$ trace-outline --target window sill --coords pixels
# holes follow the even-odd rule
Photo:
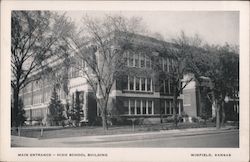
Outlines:
[[[152,70],[152,67],[147,67],[143,66],[145,67],[137,66],[129,66],[131,65],[127,66],[129,65],[125,66],[128,68],[134,68],[148,70]]]
[[[43,104],[41,103],[35,103],[31,106],[41,106]]]
[[[124,93],[131,93],[140,94],[138,93],[142,94],[140,93],[145,94],[152,94],[155,92],[151,91],[140,91],[126,90],[121,91]]]
[[[173,96],[173,94],[171,93],[161,93],[160,91],[160,95],[167,96]]]
[[[122,115],[120,116],[129,117],[150,117],[159,116],[156,114],[124,114],[126,115]]]

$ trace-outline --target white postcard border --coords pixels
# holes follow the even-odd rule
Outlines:
[[[224,161],[228,162],[241,161],[247,161],[249,158],[249,2],[223,1],[195,1],[191,2],[185,1],[184,2],[178,1],[177,2],[171,1],[166,2],[162,1],[153,2],[151,1],[145,1],[143,2],[137,1],[68,1],[2,1],[1,8],[1,93],[1,107],[0,116],[1,126],[0,161],[52,161],[136,161],[208,161]],[[163,11],[217,11],[240,11],[240,109],[240,148],[112,148],[28,148],[11,148],[10,145],[11,140],[10,135],[10,61],[10,16],[11,10],[122,10]],[[107,157],[71,157],[49,156],[42,157],[40,156],[33,156],[21,157],[17,155],[21,153],[44,153],[54,154],[71,153],[100,153],[107,154]],[[233,156],[227,157],[190,157],[194,153],[204,153],[208,154],[225,153],[229,153]]]

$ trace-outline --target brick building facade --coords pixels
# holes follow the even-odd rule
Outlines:
[[[174,61],[171,57],[167,57],[155,59],[155,58],[159,57],[155,49],[159,48],[162,42],[149,37],[140,36],[136,39],[143,43],[146,48],[153,47],[150,52],[143,50],[134,52],[132,51],[126,53],[124,59],[126,59],[125,63],[129,73],[124,73],[121,77],[116,79],[111,92],[108,108],[110,116],[121,116],[127,118],[140,118],[149,119],[149,122],[160,122],[161,117],[171,116],[173,113],[173,103],[172,86],[169,80],[162,80],[159,76],[159,72],[153,69],[153,64],[156,64],[155,60],[159,61],[161,70],[165,72],[169,72]],[[48,106],[53,88],[51,83],[45,76],[40,79],[32,82],[25,87],[19,96],[23,99],[24,104],[24,108],[26,115],[28,121],[46,121],[48,113]],[[77,91],[82,95],[81,103],[83,112],[82,120],[93,122],[96,117],[100,115],[97,106],[93,92],[85,80],[81,75],[80,71],[71,66],[68,71],[69,82],[68,86],[69,94],[67,97],[62,88],[58,89],[58,95],[64,105],[67,99],[71,105]],[[178,107],[178,111],[179,115],[183,111],[182,100],[183,99],[179,98]],[[129,69],[134,69],[132,74]],[[97,55],[97,62],[99,57]]]

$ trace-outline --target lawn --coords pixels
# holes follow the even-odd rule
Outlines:
[[[53,128],[47,128],[43,129],[43,135],[41,138],[41,129],[38,128],[40,127],[32,128],[28,128],[30,129],[25,128],[21,129],[20,134],[21,136],[28,137],[44,139],[54,138],[75,137],[83,136],[100,135],[120,134],[131,133],[147,132],[154,131],[166,130],[175,129],[181,129],[194,128],[211,127],[215,127],[215,123],[200,124],[202,123],[179,123],[177,128],[171,123],[163,123],[165,124],[161,124],[139,125],[135,125],[134,129],[131,125],[123,126],[115,126],[109,127],[108,131],[104,131],[102,127],[100,126],[91,126],[75,127],[77,128],[71,127],[65,128],[61,127]],[[13,131],[11,135],[18,135],[17,131]]]

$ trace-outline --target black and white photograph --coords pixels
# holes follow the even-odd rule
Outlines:
[[[69,10],[56,8],[52,9],[10,9],[9,14],[9,37],[10,41],[9,52],[9,61],[5,61],[9,71],[8,86],[10,91],[4,95],[9,99],[9,107],[2,107],[1,113],[8,111],[9,116],[7,125],[9,149],[24,149],[41,148],[41,150],[60,148],[78,148],[103,149],[95,152],[82,152],[64,151],[56,153],[48,152],[31,153],[22,151],[15,156],[20,158],[33,156],[61,158],[77,157],[84,161],[91,157],[108,159],[109,153],[105,149],[119,150],[121,148],[128,150],[135,148],[140,149],[163,149],[196,149],[187,155],[193,160],[200,160],[194,158],[215,158],[238,159],[229,151],[205,152],[198,149],[234,149],[238,150],[243,146],[240,142],[250,142],[241,136],[248,130],[243,125],[249,122],[249,107],[243,106],[241,96],[249,96],[248,91],[243,94],[240,88],[248,87],[248,82],[242,85],[243,81],[240,66],[242,57],[247,58],[242,53],[240,32],[241,12],[237,10],[130,10],[119,8],[114,10],[105,8],[101,9],[81,9],[77,7]],[[248,119],[241,113],[247,114]]]

